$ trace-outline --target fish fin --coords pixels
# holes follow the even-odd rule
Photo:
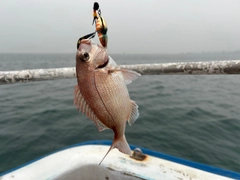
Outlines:
[[[121,67],[117,66],[113,68],[111,67],[109,70],[109,72],[113,73],[114,72],[122,72],[123,77],[125,81],[125,84],[129,84],[134,80],[141,76],[142,75],[134,71],[125,69],[121,69],[119,68]]]
[[[99,164],[100,165],[105,158],[112,149],[116,148],[121,152],[125,154],[131,155],[131,150],[127,141],[126,140],[125,135],[121,136],[123,137],[116,139],[118,138],[114,138],[114,140],[111,146],[103,158]]]
[[[115,138],[112,146],[114,147],[112,148],[116,148],[121,152],[125,154],[131,155],[131,150],[127,141],[125,137],[125,136],[124,134],[121,138],[117,139]]]
[[[122,69],[120,70],[122,73],[126,84],[129,84],[134,80],[141,76],[142,75],[136,72],[131,70]]]
[[[99,132],[100,132],[106,129],[110,129],[104,125],[99,119],[97,122],[97,127]]]
[[[128,119],[128,124],[131,126],[136,120],[139,116],[138,106],[135,102],[131,100],[132,106],[132,110],[130,115]]]
[[[80,111],[93,121],[95,122],[93,123],[95,123],[97,127],[99,132],[104,131],[102,130],[109,129],[103,124],[102,124],[100,120],[99,120],[95,114],[91,109],[88,104],[87,104],[80,91],[78,85],[75,86],[74,95],[75,95],[74,98],[74,104],[76,105],[76,109],[79,111]]]

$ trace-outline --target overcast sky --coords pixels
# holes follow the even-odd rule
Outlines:
[[[220,51],[231,51],[240,50],[240,0],[136,0],[113,0],[103,1],[99,1],[102,14],[108,25],[108,35],[109,39],[108,48],[111,53],[174,53]],[[0,0],[0,52],[5,52],[9,53],[13,52],[48,53],[74,53],[76,50],[76,43],[79,37],[92,32],[96,29],[92,24],[92,9],[94,1],[86,0]],[[94,42],[99,42],[95,36]]]

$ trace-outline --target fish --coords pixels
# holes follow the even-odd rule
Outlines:
[[[91,39],[82,39],[76,54],[76,74],[78,83],[75,87],[74,94],[74,104],[76,105],[76,109],[80,111],[93,121],[97,127],[99,132],[100,132],[106,129],[111,129],[114,133],[114,138],[111,146],[99,164],[99,166],[112,149],[116,148],[121,152],[125,154],[131,155],[131,150],[125,136],[126,121],[131,126],[139,116],[138,106],[135,101],[130,99],[128,90],[126,85],[130,83],[141,75],[135,71],[124,69],[120,69],[113,59],[108,54],[107,49],[102,46],[103,45],[95,44]]]

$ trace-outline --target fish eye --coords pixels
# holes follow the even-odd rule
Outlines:
[[[79,55],[79,59],[84,62],[88,61],[90,57],[88,52],[84,52],[84,53]]]
[[[89,55],[86,51],[83,55],[86,60],[90,59],[89,58]]]

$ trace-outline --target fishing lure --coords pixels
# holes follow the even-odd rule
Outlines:
[[[101,10],[99,8],[99,4],[96,2],[95,1],[93,8],[93,23],[92,23],[93,25],[95,21],[96,29],[96,31],[98,35],[99,40],[102,45],[102,46],[106,48],[107,46],[108,41],[107,30],[108,30],[106,22],[102,16],[101,15]]]
[[[79,39],[77,43],[77,50],[79,48],[81,41],[81,40],[86,39],[90,39],[95,37],[96,32],[94,32],[89,34],[88,34],[80,38]]]
[[[107,46],[108,41],[107,30],[108,30],[106,22],[102,16],[101,15],[101,10],[99,9],[99,5],[96,1],[93,6],[93,25],[95,21],[96,28],[95,32],[88,34],[80,38],[79,39],[77,43],[77,49],[79,48],[81,41],[81,40],[85,39],[89,39],[94,38],[96,33],[98,34],[98,37],[100,42],[105,49]]]
[[[92,26],[94,23],[96,19],[97,21],[98,17],[97,10],[99,10],[99,4],[96,2],[95,1],[93,8],[93,19]]]

